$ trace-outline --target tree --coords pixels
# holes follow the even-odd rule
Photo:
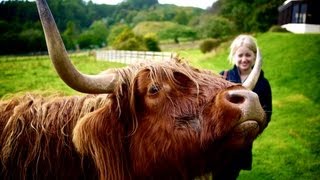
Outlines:
[[[282,3],[281,1],[275,0],[270,0],[265,3],[264,3],[260,1],[256,1],[254,5],[256,7],[254,13],[251,17],[251,19],[249,23],[250,26],[252,31],[260,31],[264,32],[268,30],[272,25],[276,25],[278,21],[278,8]]]
[[[108,44],[112,45],[117,37],[125,30],[128,29],[130,29],[128,25],[120,23],[121,24],[117,24],[111,27],[111,29],[107,39],[108,43]]]
[[[221,16],[228,19],[233,22],[234,22],[238,31],[239,32],[266,31],[273,25],[277,23],[278,13],[278,7],[284,2],[277,0],[219,0],[214,3],[212,7],[209,11],[214,14]]]
[[[76,26],[74,22],[70,21],[69,21],[67,25],[67,26],[66,30],[62,33],[62,36],[66,49],[75,49],[76,47],[76,40],[78,33],[76,30]]]
[[[126,5],[132,8],[133,9],[146,9],[157,4],[158,4],[158,0],[146,0],[148,1],[144,0],[127,0],[122,3],[122,4]]]
[[[100,21],[94,21],[93,23],[88,30],[84,31],[80,36],[78,40],[78,45],[79,43],[80,48],[93,48],[102,47],[106,45],[107,44],[106,39],[107,41],[108,32],[108,28],[107,30],[106,23],[102,20],[98,20]]]
[[[44,39],[44,35],[42,31],[43,30],[35,29],[27,29],[19,33],[19,39],[23,46],[21,46],[20,52],[40,51],[44,51],[46,48],[44,47],[46,47]]]
[[[52,1],[48,1],[49,6],[55,18],[57,25],[62,32],[66,29],[68,22],[73,21],[76,25],[78,27],[87,27],[91,24],[88,20],[86,10],[86,6],[83,0],[67,0],[69,1],[63,0],[56,0]]]
[[[250,30],[249,24],[250,20],[249,20],[252,13],[253,13],[254,9],[250,0],[220,0],[221,4],[219,16],[225,17],[235,23],[236,27],[239,32],[249,32]]]
[[[154,11],[141,11],[137,13],[135,17],[133,17],[132,22],[135,25],[141,22],[152,21],[161,21],[161,16]]]
[[[146,48],[142,37],[140,36],[136,36],[131,29],[127,28],[126,28],[116,37],[112,45],[113,48],[119,50],[131,50],[144,51],[148,49]]]
[[[198,34],[203,38],[225,38],[236,33],[236,27],[233,22],[223,17],[217,16],[203,16],[199,22],[198,26],[197,24]]]
[[[187,25],[189,21],[189,17],[187,15],[185,11],[179,11],[175,16],[173,20],[179,24],[186,25]]]

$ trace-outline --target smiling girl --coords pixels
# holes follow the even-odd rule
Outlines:
[[[255,38],[249,35],[240,35],[235,38],[230,47],[230,51],[229,58],[230,62],[234,64],[233,68],[229,70],[219,73],[227,80],[236,83],[244,83],[250,73],[252,69],[255,64],[256,56],[257,56],[258,46]],[[232,179],[236,179],[239,174],[241,169],[246,170],[251,170],[252,162],[252,145],[247,149],[243,149],[240,153],[236,155],[233,161],[229,167],[224,170],[221,174],[216,174],[214,179],[226,179],[230,180]],[[267,122],[269,122],[271,118],[272,110],[272,96],[271,89],[270,85],[268,81],[264,76],[264,72],[261,70],[257,83],[253,90],[259,97],[260,103],[266,113]]]

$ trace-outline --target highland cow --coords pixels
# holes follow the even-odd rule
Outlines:
[[[78,72],[69,59],[49,9],[44,0],[36,0],[45,35],[50,56],[59,75],[70,87],[87,94],[82,96],[60,97],[44,97],[37,95],[25,95],[0,102],[0,175],[1,179],[147,179],[192,179],[210,172],[217,173],[227,165],[236,151],[252,143],[265,127],[265,114],[259,102],[257,95],[246,88],[252,88],[256,81],[256,74],[251,74],[247,84],[241,85],[232,83],[208,71],[196,69],[179,60],[159,63],[150,63],[133,65],[125,68],[109,70],[97,75],[86,75]],[[258,56],[253,72],[259,73],[261,64]]]

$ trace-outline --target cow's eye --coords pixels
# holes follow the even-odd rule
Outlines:
[[[148,92],[151,96],[152,95],[157,94],[160,90],[160,86],[156,84],[153,84],[149,87]]]

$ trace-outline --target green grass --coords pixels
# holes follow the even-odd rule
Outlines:
[[[271,121],[269,125],[262,135],[255,141],[253,152],[253,169],[250,171],[242,171],[239,178],[240,180],[261,179],[269,180],[270,179],[319,179],[320,175],[320,92],[319,88],[320,80],[320,72],[319,68],[320,60],[320,35],[313,34],[305,35],[296,35],[288,33],[268,33],[256,35],[261,49],[264,61],[263,68],[265,75],[269,80],[272,88],[273,96],[273,113]],[[9,94],[23,93],[32,91],[54,93],[58,92],[67,95],[77,93],[65,85],[53,69],[51,63],[47,57],[0,57],[0,97],[5,97]],[[198,49],[184,50],[178,50],[179,56],[191,62],[194,66],[212,70],[217,73],[232,66],[227,60],[229,41],[213,52],[204,55]],[[73,62],[80,71],[90,74],[94,74],[110,67],[120,67],[124,65],[104,62],[96,62],[93,57],[82,55],[73,57]]]
[[[33,92],[40,93],[57,93],[67,95],[75,94],[77,92],[65,85],[63,81],[59,77],[55,71],[51,62],[48,56],[26,57],[12,57],[0,56],[0,97],[5,96],[11,95],[17,93]],[[79,71],[89,74],[96,74],[102,71],[112,67],[123,67],[123,64],[104,62],[100,61],[96,61],[94,57],[83,54],[81,55],[71,56],[72,61]]]

